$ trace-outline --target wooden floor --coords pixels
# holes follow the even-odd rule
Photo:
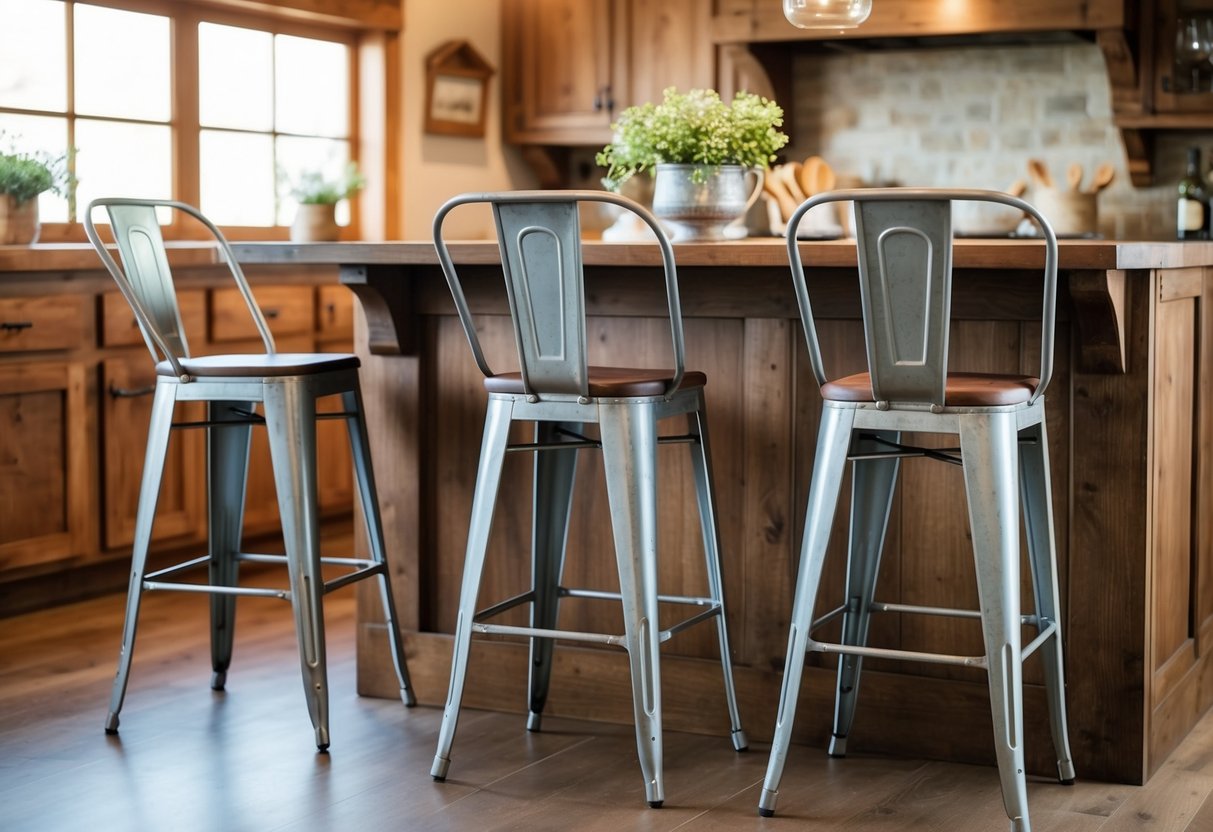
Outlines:
[[[170,832],[448,830],[841,830],[856,832],[907,830],[1006,830],[995,769],[869,756],[830,761],[822,749],[794,746],[787,767],[778,818],[760,819],[754,811],[767,759],[765,743],[736,755],[727,739],[666,732],[666,804],[660,811],[646,808],[631,730],[627,727],[549,719],[542,734],[527,734],[521,716],[473,711],[463,713],[448,782],[434,783],[428,774],[441,713],[432,708],[405,709],[399,702],[359,698],[354,691],[352,594],[347,590],[328,598],[332,735],[331,754],[316,754],[304,703],[289,610],[281,601],[241,600],[235,659],[225,694],[210,692],[205,597],[154,592],[147,598],[120,737],[107,737],[102,729],[122,618],[122,598],[107,597],[0,621],[0,830],[8,832],[78,830]],[[1035,831],[1213,831],[1213,718],[1207,717],[1146,788],[1083,782],[1069,788],[1041,780],[1028,785]]]

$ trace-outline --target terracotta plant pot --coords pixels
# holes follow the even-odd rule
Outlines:
[[[36,197],[17,204],[9,194],[2,194],[0,198],[0,245],[28,245],[37,242],[40,230],[38,207],[38,201]]]
[[[339,236],[339,227],[335,220],[335,204],[300,204],[290,230],[290,238],[292,242],[313,242],[336,241]]]

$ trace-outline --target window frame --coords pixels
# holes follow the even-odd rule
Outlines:
[[[356,27],[299,20],[291,16],[176,0],[66,0],[67,78],[68,97],[66,111],[47,111],[0,107],[2,112],[67,118],[69,147],[74,145],[76,118],[86,118],[75,111],[73,36],[74,6],[80,3],[164,16],[169,19],[170,59],[170,150],[172,161],[170,186],[172,198],[197,206],[200,200],[200,153],[198,24],[206,22],[337,42],[348,48],[348,141],[350,159],[362,163],[362,53],[366,46],[366,33]],[[289,225],[267,226],[222,226],[223,234],[233,240],[286,240],[289,235]],[[41,222],[40,243],[85,242],[82,223],[73,219],[66,222]],[[206,238],[205,230],[174,213],[171,223],[161,227],[166,239],[188,240]],[[359,239],[363,237],[361,201],[367,196],[365,192],[350,199],[350,223],[341,228],[341,239]],[[148,123],[135,119],[106,119],[117,122]]]

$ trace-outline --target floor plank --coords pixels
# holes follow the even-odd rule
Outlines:
[[[147,599],[119,737],[106,737],[102,730],[121,626],[123,598],[106,597],[6,620],[0,636],[0,827],[9,832],[99,829],[108,832],[319,832],[323,830],[612,830],[777,832],[781,830],[1000,832],[1006,829],[996,771],[992,768],[863,755],[831,760],[820,747],[793,746],[781,788],[779,816],[763,820],[755,812],[769,750],[762,743],[739,755],[726,738],[666,732],[665,745],[666,807],[647,809],[631,727],[548,718],[543,734],[526,733],[524,716],[468,710],[461,717],[448,781],[436,784],[428,775],[442,713],[436,708],[405,709],[398,701],[360,698],[355,693],[353,596],[346,591],[326,598],[333,739],[331,754],[316,754],[306,712],[289,607],[269,600],[241,599],[234,661],[225,693],[210,691],[205,597],[152,592]],[[1030,805],[1036,832],[1122,832],[1126,830],[1213,832],[1213,715],[1205,719],[1145,788],[1081,781],[1071,789],[1040,778],[1029,783]]]

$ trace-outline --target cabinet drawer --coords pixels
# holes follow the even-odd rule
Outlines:
[[[119,292],[108,292],[102,296],[102,330],[101,337],[103,346],[119,346],[142,345],[144,341],[133,312],[124,297]],[[178,303],[187,340],[196,339],[196,346],[201,346],[206,332],[205,290],[198,289],[178,292]]]
[[[50,296],[7,298],[0,299],[0,352],[15,352],[82,348],[88,344],[92,331],[92,295],[58,295]]]
[[[313,288],[305,286],[262,286],[254,288],[254,295],[274,336],[313,333]],[[237,288],[213,289],[210,296],[211,325],[211,341],[216,342],[245,341],[259,337],[244,300]]]
[[[318,288],[318,301],[317,334],[319,339],[325,341],[350,341],[353,336],[353,327],[354,299],[352,291],[344,285],[326,285]]]

